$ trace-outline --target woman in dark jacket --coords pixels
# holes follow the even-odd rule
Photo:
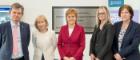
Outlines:
[[[120,7],[119,10],[119,16],[120,16],[122,21],[115,23],[114,25],[116,32],[115,31],[115,36],[114,40],[113,45],[114,56],[116,60],[140,60],[140,55],[138,47],[139,46],[140,38],[140,24],[137,23],[133,21],[132,20],[133,14],[134,16],[133,9],[132,10],[131,6],[128,5],[124,5]]]
[[[90,43],[90,54],[91,60],[113,60],[113,52],[111,47],[112,47],[113,40],[114,36],[114,30],[112,24],[110,22],[110,17],[109,12],[107,8],[108,7],[103,6],[102,7],[98,7],[100,8],[98,9],[96,14],[97,14],[96,18],[97,16],[97,24],[95,26],[94,30]]]

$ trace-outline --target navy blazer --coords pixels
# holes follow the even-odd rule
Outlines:
[[[123,39],[120,51],[118,51],[118,36],[120,32],[122,24],[122,21],[114,24],[116,32],[115,30],[115,36],[113,44],[113,48],[114,54],[117,53],[118,53],[124,58],[126,59],[124,60],[140,60],[140,55],[138,45],[139,47],[140,39],[140,24],[137,23],[133,21],[130,21],[130,23],[123,38]]]
[[[10,22],[6,22],[6,23],[0,25],[0,60],[11,60],[13,47],[13,40],[11,27],[11,23]],[[23,23],[25,22],[20,22],[20,30],[22,47],[24,58],[25,60],[29,60],[29,55],[28,48],[30,37],[30,29],[29,24]]]

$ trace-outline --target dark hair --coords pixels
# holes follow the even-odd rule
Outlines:
[[[21,9],[22,11],[22,15],[24,12],[24,8],[21,4],[17,3],[13,3],[11,6],[10,13],[12,9]]]
[[[127,9],[128,11],[131,15],[130,19],[132,19],[134,15],[134,13],[132,7],[130,5],[126,5],[126,4],[122,6],[119,8],[119,15],[118,13],[119,17],[121,15],[121,11],[124,9]]]

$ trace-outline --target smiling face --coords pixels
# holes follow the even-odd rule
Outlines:
[[[69,8],[66,12],[66,20],[68,25],[73,26],[76,24],[77,18],[77,10],[76,10],[73,8]]]
[[[12,20],[14,20],[12,21],[16,23],[20,21],[23,15],[24,11],[24,7],[22,5],[18,3],[15,3],[11,5],[11,8],[9,12],[11,19]]]
[[[22,16],[23,15],[22,10],[21,8],[15,9],[13,8],[10,12],[11,19],[15,22],[19,22]]]
[[[69,13],[66,17],[66,18],[68,25],[74,25],[76,22],[77,18],[75,14],[71,13],[70,15]]]
[[[125,8],[120,12],[120,16],[122,20],[123,21],[127,21],[131,19],[131,15],[127,9]]]
[[[47,25],[44,19],[40,19],[38,20],[37,21],[37,26],[40,31],[44,30],[45,28],[46,30]]]
[[[105,9],[104,8],[100,8],[98,11],[98,19],[101,21],[105,21],[107,18],[107,13]]]
[[[42,32],[43,31],[47,29],[48,25],[48,23],[45,17],[46,16],[40,16],[38,17],[37,18],[35,24],[37,29]]]
[[[128,5],[124,5],[120,7],[119,10],[119,17],[123,20],[121,21],[126,22],[132,20],[132,19],[134,15],[134,13],[132,7]]]

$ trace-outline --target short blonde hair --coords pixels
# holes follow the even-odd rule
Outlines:
[[[106,22],[107,22],[111,23],[110,19],[110,15],[109,11],[106,6],[101,6],[97,9],[96,14],[96,25],[99,26],[101,22],[100,21],[98,17],[99,15],[99,9],[105,9],[107,17],[106,15]]]
[[[78,17],[78,13],[76,9],[74,8],[69,8],[66,12],[66,17],[70,14],[75,14],[76,18]]]
[[[48,22],[46,17],[44,15],[40,15],[36,17],[35,24],[36,29],[39,30],[37,24],[37,20],[42,19],[44,19],[45,22],[48,27]]]

